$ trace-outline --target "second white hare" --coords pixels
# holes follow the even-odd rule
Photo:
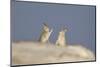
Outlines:
[[[56,46],[66,46],[66,42],[65,33],[67,30],[68,29],[63,29],[59,32],[58,37],[56,41]]]

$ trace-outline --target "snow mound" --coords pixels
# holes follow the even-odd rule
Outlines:
[[[84,61],[90,61],[95,60],[95,56],[94,56],[93,52],[86,48],[80,45],[72,45],[74,46],[69,45],[65,47],[57,47],[53,44],[43,44],[35,42],[21,42],[17,43],[12,43],[12,64],[15,65],[20,65],[21,63],[21,65],[25,64],[23,65],[28,64],[38,64],[53,63],[67,62],[71,62]]]

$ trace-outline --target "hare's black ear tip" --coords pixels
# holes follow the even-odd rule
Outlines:
[[[44,26],[48,26],[47,23],[43,23]]]

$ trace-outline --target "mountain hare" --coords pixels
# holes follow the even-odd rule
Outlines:
[[[66,44],[65,33],[67,30],[68,29],[63,29],[59,32],[58,36],[58,40],[57,38],[56,45],[59,46],[66,46]]]
[[[50,30],[47,24],[44,23],[43,25],[43,29],[39,39],[39,42],[44,43],[48,42],[50,36],[53,30],[52,29]]]

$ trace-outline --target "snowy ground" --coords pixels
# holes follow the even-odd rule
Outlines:
[[[57,47],[53,45],[55,44],[42,44],[35,42],[26,42],[22,41],[24,42],[12,43],[12,65],[18,65],[22,64],[20,65],[31,64],[37,64],[52,63],[67,62],[83,61],[88,61],[95,60],[95,56],[94,55],[91,51],[84,47],[79,45],[75,45],[73,46],[69,45],[65,47]]]

